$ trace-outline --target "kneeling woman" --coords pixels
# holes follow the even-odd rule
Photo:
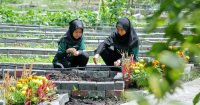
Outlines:
[[[85,49],[83,35],[83,24],[80,20],[74,19],[76,20],[72,20],[69,24],[69,29],[60,40],[58,43],[59,44],[58,51],[53,60],[53,64],[54,68],[63,68],[74,67],[78,67],[76,66],[82,67],[86,66],[87,63],[89,58],[88,54],[82,51]]]
[[[101,43],[97,49],[96,52],[95,56],[93,58],[95,64],[97,64],[98,59],[99,55],[100,55],[108,67],[109,66],[119,66],[122,62],[121,58],[123,53],[126,55],[127,52],[130,57],[131,54],[134,55],[134,61],[138,62],[139,48],[140,42],[138,37],[133,27],[133,26],[128,18],[120,18],[118,21],[116,26],[117,30],[118,31],[113,31],[109,37],[104,40],[105,41]],[[122,71],[118,68],[111,68],[111,70],[116,71]],[[111,49],[110,46],[113,46],[114,48],[114,50]]]

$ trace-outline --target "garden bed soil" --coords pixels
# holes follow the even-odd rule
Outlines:
[[[98,98],[88,98],[74,97],[70,97],[69,100],[65,105],[119,105],[123,103],[126,103],[127,101],[126,99],[122,98],[107,98],[103,99],[96,97]]]
[[[73,73],[67,74],[62,73],[59,71],[57,72],[53,72],[49,74],[49,80],[58,81],[82,81],[82,78]]]

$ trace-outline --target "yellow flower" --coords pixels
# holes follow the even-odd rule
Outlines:
[[[186,59],[190,59],[190,57],[188,56],[186,56]]]
[[[140,64],[139,67],[142,68],[145,66],[142,64]]]
[[[158,65],[154,65],[155,69],[157,66]]]
[[[22,84],[17,84],[16,87],[18,88],[22,88]]]
[[[141,67],[136,66],[135,69],[139,69]]]
[[[49,91],[49,87],[47,87],[46,90]]]
[[[26,91],[22,91],[21,93],[22,95],[26,95]]]
[[[135,66],[135,64],[133,63],[130,64],[133,66]]]
[[[24,87],[28,87],[28,85],[26,84],[24,84]]]
[[[142,63],[145,61],[142,59],[140,59],[139,62]]]
[[[136,73],[137,73],[141,72],[138,70],[133,71]]]
[[[15,91],[16,88],[15,87],[11,87],[11,90],[14,91]]]
[[[176,55],[179,55],[180,53],[180,51],[178,51],[177,50]]]
[[[37,79],[42,79],[42,77],[41,76],[37,76]]]
[[[140,64],[141,63],[137,62],[136,65],[139,66]]]
[[[22,91],[25,91],[29,88],[25,86],[24,86],[22,89]]]

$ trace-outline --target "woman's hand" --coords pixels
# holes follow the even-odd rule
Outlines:
[[[79,51],[77,51],[72,55],[77,56],[79,55]]]
[[[74,48],[70,48],[66,50],[66,53],[70,53],[69,52],[73,53],[74,56],[78,56],[79,52],[75,50],[77,49]]]
[[[114,62],[114,66],[119,66],[121,62],[122,61],[118,60]]]
[[[98,62],[98,60],[99,54],[95,54],[93,58],[94,63],[97,64]]]

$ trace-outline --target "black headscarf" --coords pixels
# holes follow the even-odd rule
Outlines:
[[[76,45],[77,44],[82,40],[83,36],[83,34],[80,36],[82,37],[80,37],[77,39],[76,40],[73,36],[73,32],[78,28],[82,28],[82,32],[83,32],[83,28],[84,28],[82,21],[75,19],[73,20],[69,23],[69,29],[63,36],[58,43],[62,42],[65,43],[72,45]]]
[[[122,36],[121,37],[117,31],[113,31],[109,37],[105,39],[104,43],[105,43],[111,46],[115,46],[113,47],[124,49],[138,47],[140,44],[140,42],[138,37],[133,27],[133,26],[128,18],[120,18],[117,23],[116,27],[119,26],[123,28],[126,32],[126,34]]]

